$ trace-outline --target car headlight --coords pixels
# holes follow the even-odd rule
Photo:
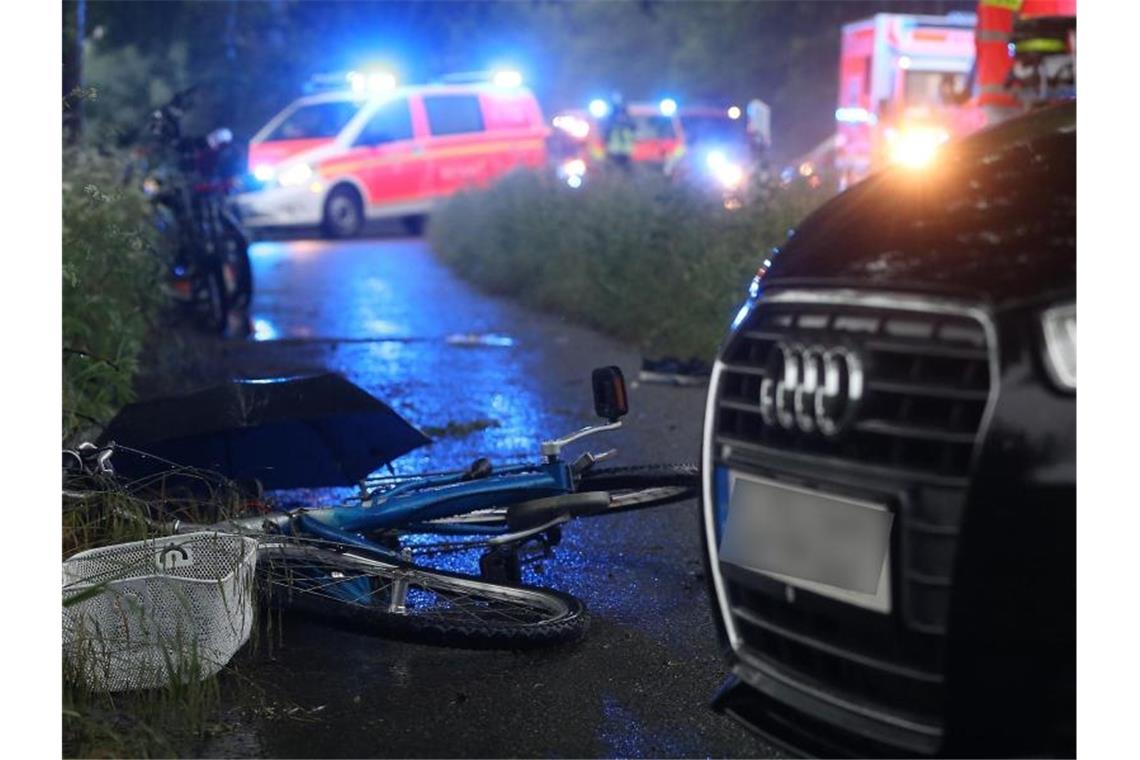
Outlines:
[[[583,159],[572,159],[563,163],[561,167],[562,173],[566,176],[582,176],[586,174],[587,167]]]
[[[252,173],[255,179],[261,183],[268,183],[273,181],[276,176],[276,172],[273,166],[264,164],[261,164],[254,167]]]
[[[890,157],[893,162],[914,169],[925,167],[932,162],[938,153],[942,144],[949,139],[949,133],[941,127],[909,126],[900,130],[888,132]]]
[[[1050,308],[1042,313],[1041,320],[1045,349],[1045,364],[1053,381],[1063,390],[1075,392],[1077,371],[1077,319],[1076,304],[1072,303]]]
[[[706,166],[720,185],[729,190],[737,188],[744,179],[744,171],[741,165],[729,160],[722,150],[711,150],[705,155]]]
[[[730,190],[735,189],[740,185],[743,180],[744,176],[743,168],[737,164],[729,162],[722,165],[715,169],[714,173],[718,181],[726,189]]]
[[[309,180],[313,175],[313,170],[308,164],[300,163],[289,167],[281,172],[277,178],[278,183],[283,187],[290,187],[300,185]]]

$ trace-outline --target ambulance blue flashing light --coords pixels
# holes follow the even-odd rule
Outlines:
[[[591,101],[588,107],[589,112],[594,118],[599,119],[604,118],[607,114],[609,110],[609,105],[603,100],[599,98]]]
[[[505,88],[513,88],[521,86],[523,81],[521,73],[515,70],[504,69],[495,72],[492,77],[492,81],[495,86]]]
[[[346,78],[353,93],[360,96],[373,95],[394,89],[398,86],[395,74],[390,71],[380,70],[366,72],[356,71],[347,72]]]
[[[671,116],[675,114],[677,110],[677,104],[675,100],[671,98],[665,98],[660,101],[659,107],[663,116]]]

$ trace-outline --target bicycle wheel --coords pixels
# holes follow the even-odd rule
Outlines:
[[[253,275],[248,253],[248,244],[242,232],[235,226],[224,222],[220,242],[224,285],[229,308],[239,310],[248,308],[252,300],[253,286]]]
[[[584,633],[589,620],[583,604],[573,596],[548,589],[486,582],[472,577],[422,567],[395,560],[383,560],[355,552],[284,541],[275,541],[262,545],[257,566],[270,604],[315,616],[367,632],[415,641],[476,648],[526,648],[578,639]]]
[[[610,514],[666,505],[695,498],[699,488],[699,472],[696,465],[647,465],[593,470],[588,470],[579,477],[576,493],[604,491],[611,495],[609,508],[594,514]]]

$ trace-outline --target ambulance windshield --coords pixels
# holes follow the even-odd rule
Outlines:
[[[966,75],[961,73],[938,71],[922,71],[910,70],[905,73],[904,86],[904,103],[906,107],[928,107],[935,108],[947,105],[947,94],[960,91],[966,86]]]
[[[332,101],[301,106],[287,116],[266,139],[271,141],[331,138],[336,136],[358,111],[360,105],[351,101]]]

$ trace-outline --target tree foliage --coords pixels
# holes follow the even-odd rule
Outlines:
[[[63,316],[63,441],[108,420],[120,406],[132,399],[132,385],[144,339],[159,298],[157,257],[150,250],[147,201],[136,189],[122,186],[122,159],[85,148],[70,148],[64,153],[62,262]]]

